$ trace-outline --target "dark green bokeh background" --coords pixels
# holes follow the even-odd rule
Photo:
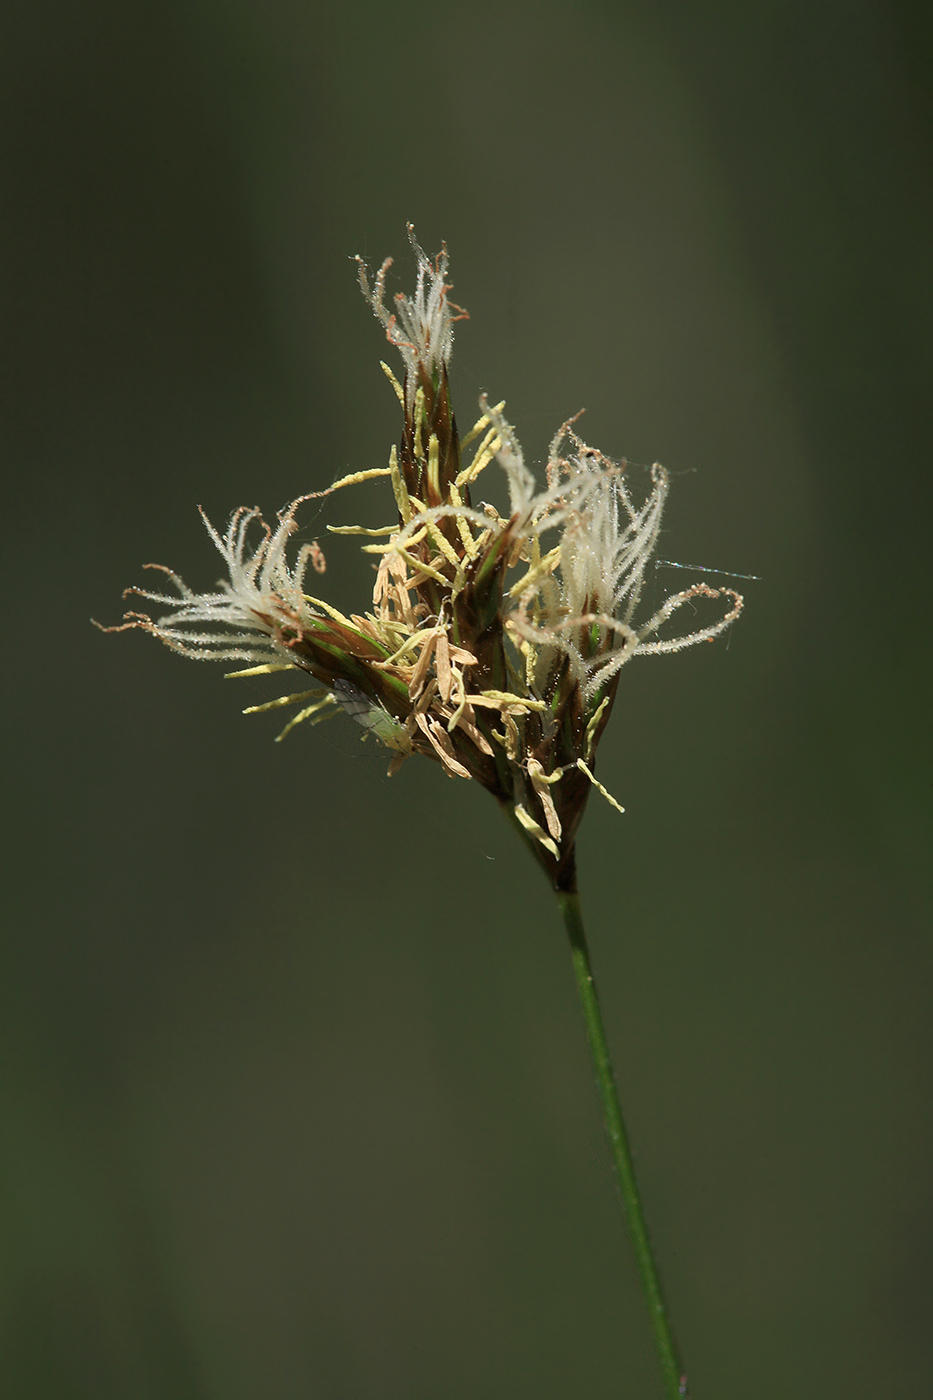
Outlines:
[[[6,855],[0,1037],[0,1390],[15,1400],[439,1400],[656,1396],[660,1389],[601,1134],[567,956],[544,883],[486,796],[423,762],[387,781],[384,758],[345,721],[274,744],[275,720],[238,714],[275,689],[186,664],[137,635],[103,638],[87,618],[118,619],[121,591],[154,558],[206,588],[221,571],[194,509],[201,501],[218,523],[241,502],[272,510],[348,470],[382,463],[399,425],[377,362],[388,348],[355,286],[351,254],[396,255],[397,286],[409,285],[408,218],[429,250],[449,241],[456,292],[473,317],[459,328],[452,383],[462,425],[483,388],[506,400],[529,457],[539,461],[558,422],[584,405],[586,437],[612,454],[665,462],[674,475],[664,557],[762,575],[729,642],[625,671],[599,774],[629,809],[622,818],[594,799],[579,853],[596,964],[653,1230],[697,1400],[922,1395],[930,1374],[930,1064],[927,845],[930,212],[929,34],[907,9],[883,3],[336,5],[249,0],[59,4],[8,7],[2,22],[2,457],[7,469]],[[353,543],[330,541],[326,588],[341,607],[362,606],[372,580]],[[308,525],[386,517],[386,492],[365,488]],[[685,577],[659,569],[657,596]]]

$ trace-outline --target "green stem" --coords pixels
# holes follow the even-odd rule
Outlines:
[[[684,1400],[688,1395],[686,1378],[677,1350],[654,1259],[615,1082],[613,1070],[592,972],[578,893],[557,891],[557,898],[570,941],[574,970],[588,1038],[594,1063],[606,1130],[609,1138],[619,1185],[631,1233],[638,1270],[650,1313],[668,1397],[672,1400]]]

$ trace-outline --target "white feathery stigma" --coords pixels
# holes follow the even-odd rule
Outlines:
[[[547,466],[547,489],[537,494],[513,428],[482,400],[481,407],[498,432],[500,443],[495,455],[508,476],[514,528],[527,537],[523,557],[539,560],[511,592],[517,603],[508,621],[515,636],[536,648],[535,673],[545,675],[557,652],[566,655],[586,695],[591,698],[634,655],[677,651],[720,634],[740,613],[743,599],[733,590],[699,584],[672,596],[648,619],[640,624],[635,618],[644,587],[646,571],[658,541],[663,510],[668,491],[668,474],[657,462],[650,469],[651,488],[645,500],[636,504],[626,479],[628,463],[614,461],[587,445],[572,429],[573,418],[561,426],[551,443]],[[724,614],[710,624],[679,637],[657,640],[658,631],[677,609],[700,598],[718,599],[724,596],[732,603]],[[560,531],[558,546],[541,555],[541,537],[554,528]]]
[[[126,593],[168,606],[172,611],[154,621],[139,613],[129,613],[127,626],[143,627],[177,652],[194,659],[294,662],[294,656],[283,643],[281,629],[306,622],[310,615],[304,591],[304,577],[310,562],[319,573],[323,570],[323,557],[316,543],[301,546],[294,567],[286,559],[286,546],[295,529],[294,512],[302,497],[281,514],[275,531],[265,523],[258,509],[241,507],[232,516],[225,535],[221,536],[201,509],[205,527],[227,566],[230,580],[219,580],[216,591],[198,594],[192,591],[174,571],[162,565],[146,565],[165,574],[179,595],[135,588]],[[258,541],[248,539],[254,524],[263,532]]]
[[[455,321],[467,318],[468,313],[449,301],[447,294],[452,286],[446,279],[449,263],[445,245],[432,263],[415,239],[413,226],[408,224],[408,234],[417,262],[417,275],[414,295],[395,294],[393,312],[385,304],[385,279],[393,260],[389,257],[382,263],[372,287],[364,261],[357,255],[359,281],[364,295],[386,331],[387,338],[401,353],[406,368],[411,410],[417,385],[417,373],[419,365],[433,377],[451,360]]]

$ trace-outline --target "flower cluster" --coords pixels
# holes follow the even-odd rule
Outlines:
[[[156,620],[141,612],[126,613],[123,628],[142,628],[188,657],[248,663],[233,676],[296,670],[316,684],[249,710],[298,705],[289,726],[346,712],[393,751],[391,773],[413,752],[432,758],[451,776],[473,779],[492,792],[522,833],[558,891],[575,888],[574,839],[592,785],[608,795],[595,778],[594,752],[612,708],[621,667],[636,655],[673,651],[716,636],[740,614],[742,599],[734,590],[698,584],[674,595],[644,620],[638,620],[647,568],[657,541],[669,480],[655,464],[644,500],[633,494],[630,469],[586,445],[567,421],[550,444],[544,487],[537,484],[502,408],[481,400],[479,421],[461,442],[452,410],[448,375],[455,321],[467,315],[450,301],[446,249],[429,261],[409,231],[417,263],[416,293],[386,304],[387,259],[373,280],[358,258],[360,287],[403,361],[403,382],[383,365],[401,406],[404,431],[386,467],[348,475],[315,498],[378,476],[389,478],[396,518],[382,529],[331,525],[332,532],[370,537],[363,550],[379,557],[371,612],[349,616],[306,591],[307,571],[325,571],[318,543],[303,545],[289,564],[288,550],[302,496],[268,526],[255,509],[238,509],[223,537],[204,519],[229,574],[214,592],[197,594],[161,565],[174,591],[127,590],[169,610]],[[494,460],[504,470],[510,493],[509,516],[471,502],[471,486]],[[676,611],[703,598],[717,604],[713,620],[681,636],[664,636],[665,625]]]

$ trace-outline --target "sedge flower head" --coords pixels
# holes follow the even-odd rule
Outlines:
[[[121,628],[142,628],[187,657],[245,663],[233,676],[290,671],[310,686],[248,709],[297,708],[281,737],[297,724],[346,714],[393,751],[390,773],[416,752],[438,762],[449,776],[476,780],[499,800],[559,891],[575,888],[574,841],[592,787],[617,804],[595,777],[595,751],[613,705],[621,667],[637,655],[671,652],[717,636],[739,615],[743,599],[733,590],[699,584],[671,596],[652,612],[643,606],[647,570],[658,540],[669,481],[663,467],[653,466],[640,493],[640,473],[586,445],[569,419],[550,444],[544,483],[537,481],[502,407],[481,399],[479,420],[461,442],[450,400],[449,377],[455,322],[467,314],[449,300],[447,249],[431,261],[409,231],[417,263],[416,291],[386,304],[387,259],[374,278],[358,258],[361,289],[402,360],[403,379],[383,364],[402,409],[402,434],[385,467],[353,473],[324,490],[298,498],[269,526],[255,509],[238,509],[223,536],[204,518],[229,575],[210,593],[194,593],[173,571],[157,565],[171,590],[127,590],[165,609],[158,618],[137,610],[126,614]],[[294,547],[299,507],[375,477],[386,477],[394,497],[393,520],[380,530],[354,525],[328,527],[333,533],[365,537],[362,549],[378,560],[371,611],[346,617],[333,603],[308,592],[309,574],[325,572],[324,556],[316,541]],[[471,487],[494,462],[505,472],[510,513],[472,504]],[[667,624],[682,608],[706,604],[711,618],[679,636]]]

